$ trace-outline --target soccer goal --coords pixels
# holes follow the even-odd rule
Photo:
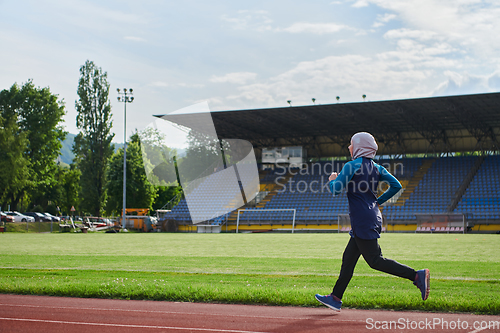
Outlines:
[[[294,233],[296,214],[296,209],[238,209],[237,214],[236,234],[237,232],[238,234],[240,219],[240,213],[245,211],[252,212],[252,214],[261,214],[267,212],[284,212],[288,211],[293,212],[292,221],[292,230],[291,228],[292,233]],[[268,220],[273,222],[273,219]]]

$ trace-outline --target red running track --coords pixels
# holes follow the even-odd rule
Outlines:
[[[69,298],[59,297],[12,295],[0,294],[0,332],[96,332],[112,333],[121,332],[229,332],[239,333],[262,332],[316,332],[371,332],[375,331],[390,332],[500,332],[500,326],[483,329],[487,323],[496,322],[500,324],[500,316],[479,316],[467,314],[451,314],[345,309],[338,313],[326,308],[311,308],[216,304],[148,301]],[[392,322],[393,327],[385,326]]]

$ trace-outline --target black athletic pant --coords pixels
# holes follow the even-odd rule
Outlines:
[[[343,253],[342,264],[339,277],[331,293],[341,299],[353,275],[353,271],[361,254],[371,268],[393,275],[414,281],[416,274],[415,270],[407,266],[390,259],[387,259],[382,256],[382,252],[377,239],[369,240],[364,240],[357,237],[351,237]]]

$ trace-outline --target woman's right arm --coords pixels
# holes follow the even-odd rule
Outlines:
[[[355,161],[357,160],[346,163],[339,174],[333,173],[330,177],[329,186],[332,193],[335,196],[339,194],[346,188],[348,183],[352,178],[354,174],[359,167],[360,163]],[[336,175],[334,178],[334,174]]]

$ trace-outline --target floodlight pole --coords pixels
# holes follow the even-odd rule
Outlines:
[[[126,136],[126,107],[127,103],[133,102],[134,98],[133,96],[129,96],[126,94],[132,95],[133,89],[124,88],[122,93],[118,87],[117,91],[119,95],[123,95],[117,98],[119,102],[124,102],[124,150],[123,173],[123,196],[122,219],[122,229],[125,230],[126,224],[125,215],[126,217],[126,153],[127,149]]]

